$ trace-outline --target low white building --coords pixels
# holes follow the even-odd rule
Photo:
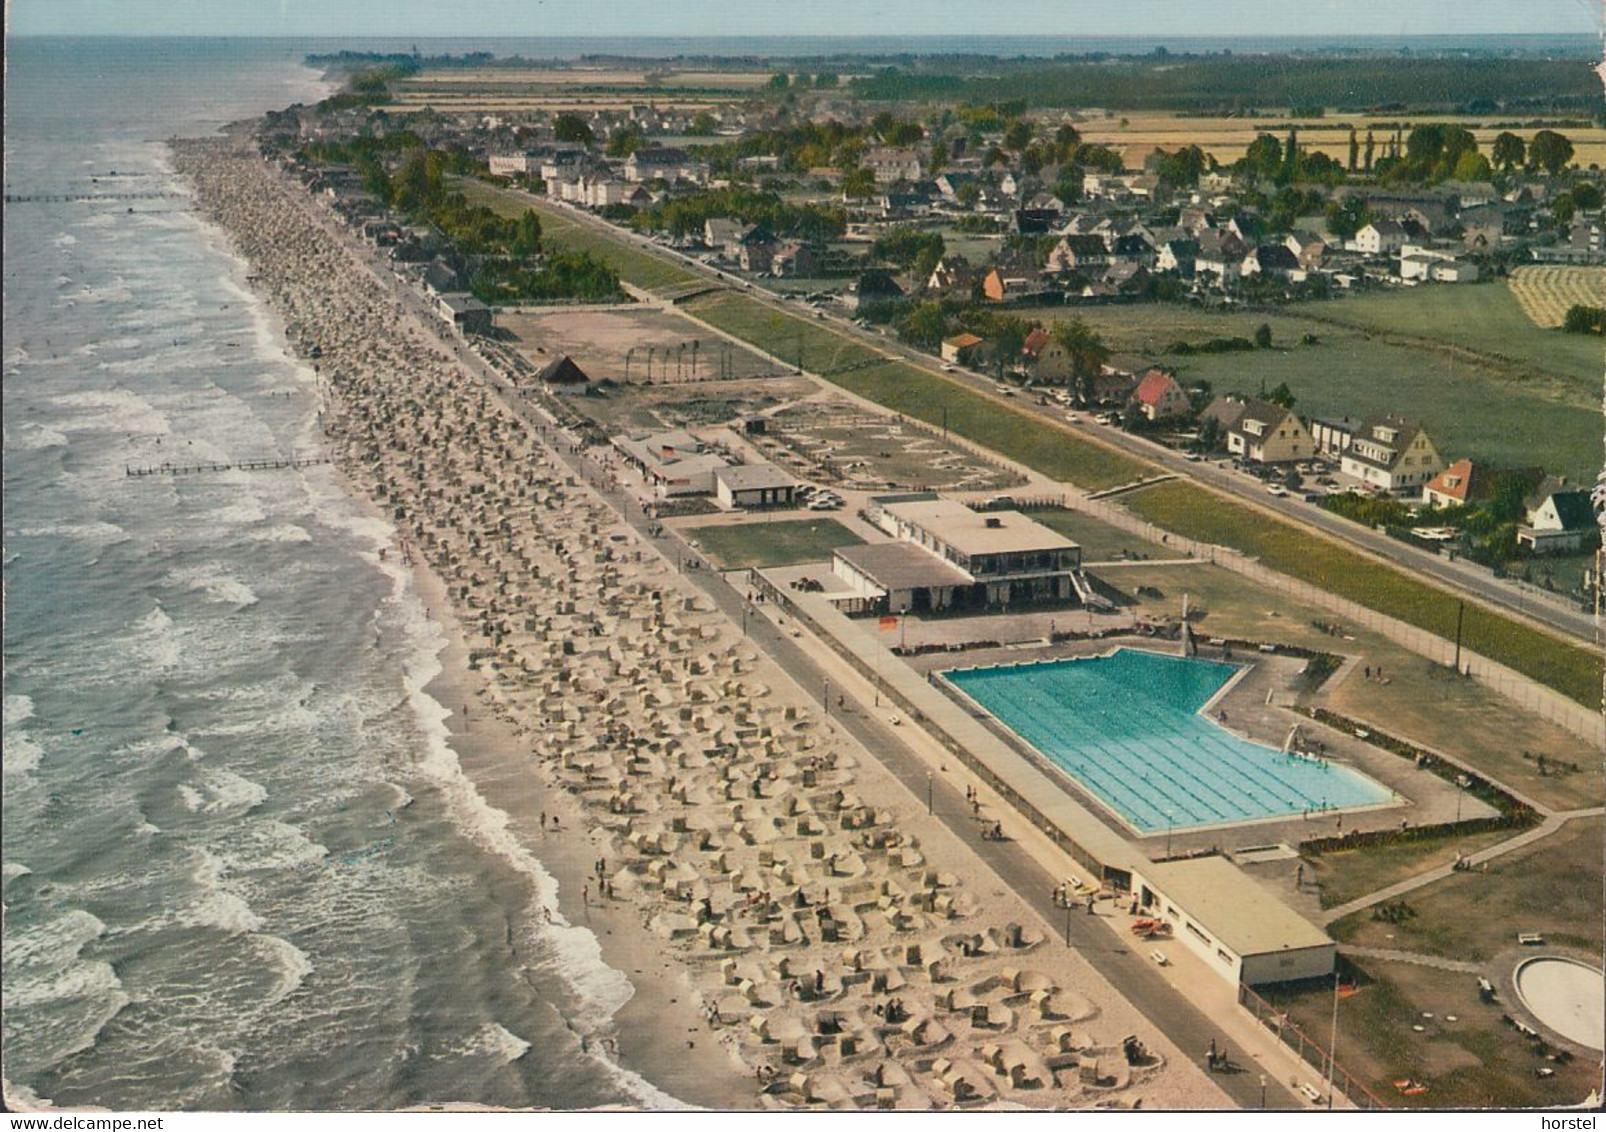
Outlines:
[[[1252,986],[1331,976],[1335,967],[1336,945],[1330,937],[1223,857],[1213,856],[1139,865],[1133,875],[1133,891],[1144,913],[1170,923],[1175,938],[1201,957],[1212,971],[1232,984]]]
[[[719,467],[714,470],[715,492],[718,505],[728,510],[749,508],[789,507],[795,503],[796,480],[772,463],[760,462],[750,464]]]

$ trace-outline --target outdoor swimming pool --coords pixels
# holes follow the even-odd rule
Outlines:
[[[1124,648],[1102,657],[994,667],[950,670],[942,674],[952,684],[1139,831],[1149,833],[1286,816],[1324,808],[1338,810],[1388,803],[1393,792],[1357,771],[1326,761],[1305,758],[1239,738],[1199,711],[1240,670],[1235,665],[1165,656]]]

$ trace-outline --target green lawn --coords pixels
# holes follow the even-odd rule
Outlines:
[[[1127,508],[1163,528],[1203,541],[1231,546],[1257,558],[1265,566],[1444,637],[1454,637],[1458,600],[1448,593],[1321,536],[1257,510],[1230,501],[1187,481],[1169,481],[1124,497]],[[1470,603],[1466,607],[1463,639],[1468,647],[1560,691],[1584,705],[1600,704],[1603,667],[1600,656]]]
[[[1300,414],[1361,417],[1390,412],[1421,421],[1448,461],[1466,456],[1514,466],[1537,464],[1580,481],[1593,479],[1601,460],[1599,400],[1603,357],[1599,341],[1538,329],[1522,315],[1503,283],[1393,291],[1285,308],[1279,313],[1211,311],[1172,303],[1085,309],[1048,308],[1020,313],[1047,319],[1079,316],[1098,330],[1115,351],[1136,354],[1175,367],[1184,381],[1208,381],[1216,393],[1254,393],[1288,383]],[[1273,327],[1273,349],[1212,355],[1174,356],[1165,352],[1173,341],[1201,342],[1213,337],[1250,337],[1262,322]],[[1317,345],[1299,345],[1306,332],[1318,336]]]
[[[689,539],[696,540],[702,551],[723,569],[763,568],[829,560],[833,548],[862,544],[864,540],[837,521],[827,518],[764,521],[690,528],[681,532]]]
[[[1407,842],[1325,853],[1305,858],[1311,877],[1320,887],[1322,907],[1332,908],[1438,867],[1452,864],[1458,854],[1473,854],[1517,835],[1521,831],[1505,830],[1472,835],[1453,835],[1427,841]]]
[[[1118,552],[1133,552],[1153,558],[1173,557],[1173,553],[1168,548],[1076,511],[1062,508],[1032,510],[1029,517],[1080,544],[1083,563],[1112,560]],[[1121,577],[1136,584],[1142,580],[1143,574],[1136,572]]]

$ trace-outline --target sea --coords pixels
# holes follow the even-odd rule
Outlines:
[[[280,41],[64,40],[13,41],[6,68],[3,351],[4,496],[3,1023],[3,1076],[11,1099],[123,1110],[371,1110],[456,1102],[577,1109],[606,1105],[674,1107],[677,1102],[611,1059],[604,1034],[633,988],[604,964],[590,931],[541,916],[557,888],[539,860],[507,842],[500,811],[464,776],[448,740],[445,709],[425,692],[445,643],[388,546],[395,532],[357,507],[330,468],[129,477],[130,467],[320,456],[313,374],[291,357],[247,282],[247,269],[200,216],[171,166],[165,139],[208,134],[232,120],[323,95],[327,87],[302,61],[307,46]]]

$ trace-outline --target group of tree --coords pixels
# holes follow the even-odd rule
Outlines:
[[[908,272],[917,280],[923,282],[929,278],[945,253],[945,242],[940,232],[910,228],[896,228],[878,237],[871,247],[871,259],[893,264]]]
[[[707,220],[729,218],[753,225],[763,225],[777,236],[810,241],[823,241],[836,238],[845,231],[846,215],[840,206],[818,203],[791,204],[775,193],[732,186],[702,191],[667,199],[636,213],[630,224],[638,230],[666,232],[678,238],[702,233]]]
[[[1606,335],[1606,308],[1579,304],[1575,304],[1567,310],[1562,325],[1563,330],[1568,333],[1599,335]]]

